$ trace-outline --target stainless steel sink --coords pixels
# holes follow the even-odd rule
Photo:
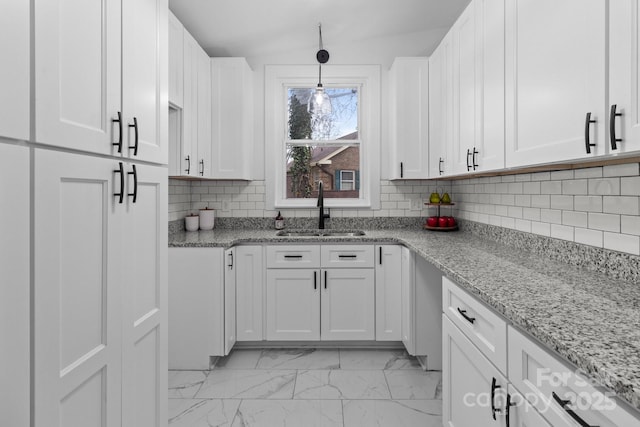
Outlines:
[[[365,235],[365,232],[361,230],[283,230],[276,233],[276,236],[281,237],[360,237]]]
[[[276,233],[276,236],[281,237],[316,237],[321,236],[319,232],[310,231],[292,230],[284,230]]]
[[[365,231],[356,230],[358,231],[328,231],[323,233],[322,235],[328,237],[360,237],[365,235]]]

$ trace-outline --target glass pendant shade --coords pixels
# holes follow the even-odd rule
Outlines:
[[[323,86],[319,83],[317,87],[310,97],[308,103],[307,107],[307,111],[313,116],[326,116],[330,115],[332,111],[332,107],[330,99],[326,92],[324,90]]]

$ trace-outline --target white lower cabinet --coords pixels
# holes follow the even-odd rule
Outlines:
[[[224,327],[224,290],[222,284],[224,280],[224,269],[223,264],[224,252],[223,248],[192,248],[169,248],[169,299],[171,303],[169,309],[169,369],[209,369],[210,365],[209,356],[223,355],[224,351],[223,331]]]
[[[396,245],[379,245],[375,247],[376,260],[375,265],[375,315],[376,323],[375,328],[377,341],[402,341],[402,336],[401,326],[402,298],[401,288],[402,282],[402,246]]]
[[[357,269],[353,268],[335,269],[322,269],[321,309],[321,340],[375,340],[375,301],[374,270],[370,268]]]
[[[225,251],[224,295],[224,356],[228,355],[235,344],[237,340],[236,327],[236,288],[237,270],[235,257],[237,248],[231,248]]]
[[[320,340],[320,286],[319,269],[268,269],[267,273],[266,290],[266,340]]]
[[[509,353],[509,379],[513,384],[538,411],[554,426],[563,426],[572,427],[576,425],[608,427],[615,427],[619,426],[632,427],[640,426],[640,419],[625,408],[612,392],[603,391],[594,387],[594,381],[582,376],[577,369],[560,360],[534,341],[510,326],[508,330]]]
[[[0,287],[0,342],[4,343],[0,355],[0,384],[9,385],[0,389],[0,410],[3,415],[3,422],[8,426],[28,426],[30,422],[30,345],[29,341],[30,327],[30,275],[29,268],[30,234],[29,213],[30,209],[29,194],[29,148],[6,144],[0,142],[0,169],[5,177],[11,178],[0,180],[0,200],[10,202],[11,208],[0,208],[0,234],[2,238],[0,245],[0,275],[2,283]]]
[[[162,425],[166,419],[167,361],[167,310],[166,271],[167,231],[166,168],[120,162],[116,160],[36,149],[33,158],[33,283],[32,296],[33,370],[32,425],[63,426],[92,425]]]
[[[507,421],[507,427],[552,427],[537,410],[526,400],[524,396],[517,391],[511,384],[508,388],[509,403],[514,404],[509,406],[509,417]]]
[[[640,427],[640,419],[634,411],[629,409],[610,392],[592,386],[593,382],[579,374],[578,370],[523,334],[448,279],[443,278],[443,321],[443,412],[445,425],[450,426],[543,426],[565,427],[586,426],[612,427],[617,426]]]
[[[263,339],[263,291],[264,275],[263,246],[237,246],[235,254],[235,262],[237,266],[235,273],[236,277],[236,319],[237,341],[258,341]]]
[[[267,264],[271,267],[267,271],[266,294],[266,340],[375,340],[375,281],[373,265],[373,247],[364,245],[324,246],[269,246],[266,250]],[[362,268],[351,268],[353,264]],[[341,263],[347,268],[340,268]]]
[[[504,403],[498,404],[506,401],[507,382],[503,375],[494,367],[449,319],[447,315],[443,315],[443,417],[444,425],[452,427],[477,426],[506,426],[506,418],[503,412]]]
[[[427,369],[437,370],[442,369],[442,350],[441,346],[442,340],[441,310],[442,292],[442,273],[437,268],[420,257],[414,255],[408,248],[402,247],[402,275],[401,279],[402,315],[402,341],[409,354],[417,356],[427,356]]]

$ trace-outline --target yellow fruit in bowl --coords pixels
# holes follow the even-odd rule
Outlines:
[[[442,196],[441,198],[441,202],[444,203],[451,203],[451,200],[449,194],[445,192]]]
[[[440,197],[438,193],[436,192],[432,192],[430,196],[430,203],[440,203]]]

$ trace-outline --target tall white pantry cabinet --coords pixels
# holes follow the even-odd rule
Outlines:
[[[0,16],[0,53],[6,60],[0,72],[0,94],[17,108],[0,116],[0,198],[8,202],[0,211],[3,238],[0,244],[0,326],[2,343],[9,343],[1,352],[1,384],[12,384],[0,400],[3,421],[12,426],[59,427],[80,427],[92,425],[143,427],[166,426],[167,354],[167,165],[168,62],[167,57],[167,0],[105,0],[101,2],[36,0],[32,2],[10,2]]]

